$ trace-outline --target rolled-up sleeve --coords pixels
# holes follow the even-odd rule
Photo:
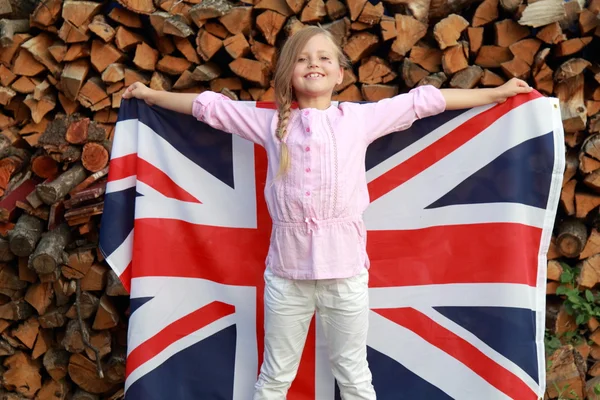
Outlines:
[[[357,104],[356,113],[361,116],[363,123],[363,127],[369,144],[378,138],[390,133],[406,129],[411,126],[415,120],[438,114],[444,111],[446,107],[446,102],[440,90],[432,85],[425,85],[413,89],[406,93],[372,103]]]
[[[274,115],[274,110],[257,108],[253,105],[233,100],[222,94],[210,91],[205,91],[197,96],[194,101],[192,107],[192,115],[198,120],[207,124],[216,129],[222,130],[229,133],[234,134],[258,144],[264,146],[267,139],[270,134],[271,123]]]

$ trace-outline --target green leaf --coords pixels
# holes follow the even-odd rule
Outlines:
[[[594,302],[594,296],[592,292],[588,289],[585,290],[585,295],[586,299],[590,302]]]
[[[559,286],[556,290],[556,295],[563,295],[567,293],[568,292],[568,288],[565,286]]]
[[[563,283],[570,283],[573,279],[573,273],[569,270],[564,270],[561,274],[560,278],[560,282]]]
[[[586,320],[586,318],[584,314],[578,314],[576,318],[576,324],[579,325],[583,324]]]

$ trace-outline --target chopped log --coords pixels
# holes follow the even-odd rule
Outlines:
[[[240,33],[246,35],[250,34],[250,27],[252,22],[251,15],[252,7],[234,7],[228,12],[224,15],[219,18],[219,22],[232,34],[235,35]],[[296,13],[300,11],[299,9]]]
[[[66,195],[69,191],[86,178],[86,174],[83,166],[78,164],[72,167],[53,181],[38,185],[36,189],[38,195],[43,202],[50,205],[54,203]]]
[[[390,65],[384,60],[378,57],[370,57],[363,60],[358,70],[359,78],[359,82],[369,84],[386,83],[396,78],[396,74],[392,70]]]
[[[533,3],[529,3],[523,12],[521,17],[518,21],[520,25],[527,25],[536,28],[542,26],[548,25],[552,23],[561,21],[566,17],[566,13],[563,4],[562,0],[548,0],[544,1],[538,1]]]
[[[569,392],[581,398],[583,397],[583,390],[585,386],[585,363],[577,351],[571,345],[567,345],[560,348],[553,353],[548,360],[550,366],[547,377],[548,385],[547,393],[550,398],[556,398],[559,394],[556,388],[569,387]]]
[[[107,278],[106,295],[111,296],[128,296],[129,294],[123,285],[121,281],[114,271],[110,270],[108,273]]]
[[[93,324],[92,328],[95,330],[100,330],[113,328],[118,325],[119,319],[119,315],[111,300],[106,296],[102,296],[99,303],[98,308]]]
[[[184,73],[192,64],[187,59],[183,58],[166,55],[167,56],[162,57],[160,61],[156,64],[156,69],[167,74],[174,75],[180,75]]]
[[[434,26],[433,33],[434,36],[439,45],[440,49],[443,50],[447,48],[458,44],[458,40],[463,32],[469,25],[468,21],[459,15],[452,14],[439,22]]]
[[[452,75],[457,72],[463,69],[468,67],[468,44],[465,42],[460,42],[459,45],[450,47],[444,50],[442,58],[442,67],[444,72],[448,75]]]
[[[52,95],[47,95],[43,97],[39,100],[35,100],[33,95],[28,95],[23,102],[31,110],[31,114],[32,118],[35,123],[40,123],[43,119],[46,114],[51,111],[56,107],[56,98]]]
[[[82,164],[84,168],[91,172],[95,172],[99,171],[103,169],[107,166],[109,159],[109,153],[105,146],[101,144],[93,142],[89,142],[84,145],[81,158]]]
[[[49,283],[43,283],[39,282],[41,283],[36,283],[30,286],[25,296],[25,300],[37,311],[39,315],[44,315],[49,308],[52,304],[54,297],[54,293],[52,285]]]
[[[3,375],[3,386],[9,390],[14,391],[28,398],[33,398],[41,387],[42,383],[42,379],[40,373],[41,366],[39,362],[30,358],[25,352],[18,351],[14,355],[7,357],[3,365],[8,368]]]
[[[410,56],[410,60],[430,72],[439,72],[441,69],[441,64],[442,52],[438,49],[424,46],[417,44],[411,49]]]
[[[198,53],[205,62],[211,59],[223,45],[222,40],[211,34],[205,30],[200,29],[197,36],[196,40],[197,50]]]
[[[510,19],[505,19],[494,24],[496,39],[496,45],[503,47],[507,47],[516,42],[527,37],[530,33],[528,28],[524,26],[520,25],[516,22]]]
[[[390,98],[398,94],[399,90],[397,86],[392,85],[373,84],[375,85],[363,85],[361,89],[362,97],[367,101],[378,101],[386,98]]]
[[[568,40],[563,41],[557,44],[557,45],[554,49],[554,54],[559,57],[569,56],[579,52],[585,47],[590,44],[593,38],[591,37],[585,37],[583,38],[575,38]]]
[[[350,37],[346,44],[343,48],[344,53],[347,55],[352,63],[356,63],[361,59],[369,55],[378,47],[379,41],[377,36],[372,34],[368,32],[360,32]]]
[[[108,23],[103,15],[95,15],[92,20],[92,21],[89,25],[89,29],[107,43],[111,41],[114,37],[116,33],[114,28]]]
[[[582,260],[588,258],[592,256],[600,253],[600,234],[597,229],[592,229],[585,246],[582,252],[580,253],[579,258]]]
[[[588,213],[600,205],[600,196],[595,195],[587,193],[580,192],[576,192],[575,195],[576,212],[575,216],[578,218],[585,218]]]
[[[262,87],[267,87],[269,83],[267,75],[263,65],[258,61],[253,60],[245,58],[238,58],[230,63],[229,66],[232,72],[241,77],[259,85]]]
[[[0,293],[9,297],[15,299],[22,296],[23,291],[27,286],[27,284],[19,279],[19,276],[13,267],[9,265],[0,264]]]
[[[65,95],[71,100],[75,100],[76,99],[89,71],[89,63],[84,60],[79,60],[66,64],[61,75],[61,86]]]
[[[469,45],[471,53],[476,54],[478,53],[483,43],[484,29],[483,27],[468,27],[467,30],[467,34],[469,41]]]
[[[299,20],[304,23],[314,23],[322,21],[327,16],[327,12],[323,0],[309,0],[308,4],[304,7]],[[383,6],[380,2],[377,6],[366,7],[359,18],[365,23],[373,25],[377,23],[383,13]]]
[[[55,77],[61,73],[62,69],[59,63],[58,64],[47,49],[52,45],[54,41],[51,36],[45,33],[42,33],[37,36],[30,39],[21,45],[21,47],[29,51],[37,61],[43,64]]]
[[[123,54],[116,48],[112,44],[104,43],[98,40],[94,40],[92,43],[91,52],[91,63],[98,72],[101,73],[111,64],[119,62],[123,58]]]
[[[83,355],[81,354],[74,354],[70,358],[68,368],[69,376],[73,382],[83,389],[91,393],[103,393],[107,392],[115,387],[115,384],[110,382],[107,378],[99,378],[97,375],[95,363]]]
[[[185,38],[194,34],[194,32],[189,26],[182,16],[176,15],[167,19],[164,24],[163,31],[164,34],[167,34],[182,38]]]
[[[529,66],[533,65],[535,55],[538,51],[541,45],[541,41],[537,39],[533,38],[527,38],[514,43],[509,46],[509,49],[513,56],[522,60],[526,62]],[[509,60],[505,60],[504,62]]]
[[[43,224],[41,220],[24,213],[19,219],[13,230],[9,232],[9,242],[11,251],[16,255],[20,257],[25,257],[30,255],[34,251],[43,231]]]
[[[528,79],[530,75],[531,71],[530,67],[526,62],[519,58],[514,57],[512,60],[501,63],[501,67],[505,75],[510,78],[518,78],[524,80]]]
[[[585,224],[579,220],[569,219],[560,224],[558,228],[557,245],[560,252],[566,257],[572,258],[579,256],[587,241],[588,236]]]
[[[487,69],[484,69],[482,79],[481,77],[480,83],[485,87],[495,87],[500,86],[505,83],[505,80],[501,77],[493,72]]]
[[[491,45],[485,45],[480,48],[477,56],[475,60],[475,64],[481,67],[486,68],[495,68],[499,67],[504,63],[512,59],[513,57],[510,52],[509,48]]]
[[[459,71],[453,76],[449,84],[452,88],[470,89],[474,88],[480,81],[483,76],[483,69],[478,66],[471,66]]]
[[[118,0],[119,3],[129,10],[139,14],[149,14],[153,13],[156,9],[155,10],[154,4],[152,0]]]
[[[584,76],[581,74],[555,84],[555,92],[560,101],[560,110],[565,132],[573,132],[585,129],[587,120],[584,98]],[[560,74],[560,70],[556,75]]]
[[[559,43],[566,40],[566,35],[564,35],[559,23],[555,22],[548,25],[541,29],[535,36],[547,44],[554,44]]]
[[[57,381],[61,380],[67,376],[67,371],[69,362],[70,354],[66,350],[55,348],[50,348],[46,353],[43,358],[43,365],[45,369],[52,378],[53,380]]]
[[[65,246],[69,243],[71,236],[69,228],[66,224],[62,224],[58,227],[51,231],[44,233],[36,249],[30,258],[30,266],[39,274],[47,274],[53,272],[58,266],[66,261],[63,252]]]
[[[427,25],[421,22],[416,19],[406,15],[396,14],[395,18],[397,35],[392,45],[392,50],[401,55],[405,55],[418,41],[424,37],[427,32]],[[351,59],[354,63],[355,60]],[[345,53],[349,55],[348,52]],[[358,36],[356,35],[352,37]]]
[[[144,42],[137,45],[133,62],[137,67],[143,70],[150,71],[154,71],[159,55],[158,51],[154,49],[148,45]]]
[[[32,352],[32,357],[34,360],[39,358],[45,354],[51,346],[53,341],[51,331],[43,329],[40,329],[39,333]]]
[[[36,340],[38,336],[40,327],[38,322],[37,317],[33,316],[24,321],[13,330],[13,336],[18,339],[26,346],[30,349],[33,349]]]
[[[575,214],[575,189],[577,182],[576,180],[571,180],[564,185],[561,194],[560,202],[567,215],[572,216]]]
[[[474,3],[478,3],[482,0],[431,0],[429,11],[429,19],[433,20],[437,20],[443,18],[448,15],[452,13],[458,13],[466,7]]]
[[[277,35],[282,28],[286,20],[285,16],[282,15],[274,11],[268,10],[259,15],[256,19],[256,24],[258,28],[263,35],[268,44],[274,45]]]
[[[472,27],[481,27],[489,23],[497,20],[498,16],[498,0],[485,0],[478,6],[474,14],[472,21]]]
[[[418,65],[414,63],[409,59],[404,59],[402,67],[402,77],[405,84],[409,87],[414,87],[421,80],[429,75],[429,71],[426,70]]]

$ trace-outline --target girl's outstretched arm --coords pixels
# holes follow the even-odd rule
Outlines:
[[[124,92],[122,97],[126,99],[134,97],[143,100],[150,105],[154,105],[177,112],[191,115],[192,113],[193,102],[198,95],[197,93],[175,93],[171,92],[154,90],[146,86],[140,82],[137,82],[130,85]]]
[[[446,101],[446,109],[450,110],[471,108],[492,103],[502,103],[508,98],[521,93],[530,93],[533,89],[524,81],[519,79],[513,78],[501,86],[494,88],[472,89],[440,89]]]

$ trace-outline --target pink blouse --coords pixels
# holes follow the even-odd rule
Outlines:
[[[433,86],[421,86],[407,93],[372,103],[360,103],[344,102],[324,110],[310,109],[292,110],[286,139],[290,156],[290,168],[285,176],[276,179],[280,156],[280,143],[275,134],[278,119],[276,110],[257,108],[241,102],[232,101],[226,96],[208,91],[198,95],[193,104],[193,116],[217,129],[237,135],[265,147],[268,157],[267,183],[264,192],[273,225],[266,265],[276,275],[290,279],[319,279],[344,278],[356,275],[363,268],[369,268],[369,260],[366,251],[366,230],[361,216],[369,204],[365,165],[366,147],[376,139],[389,133],[409,128],[416,119],[437,114],[444,111],[446,104],[441,92]]]

